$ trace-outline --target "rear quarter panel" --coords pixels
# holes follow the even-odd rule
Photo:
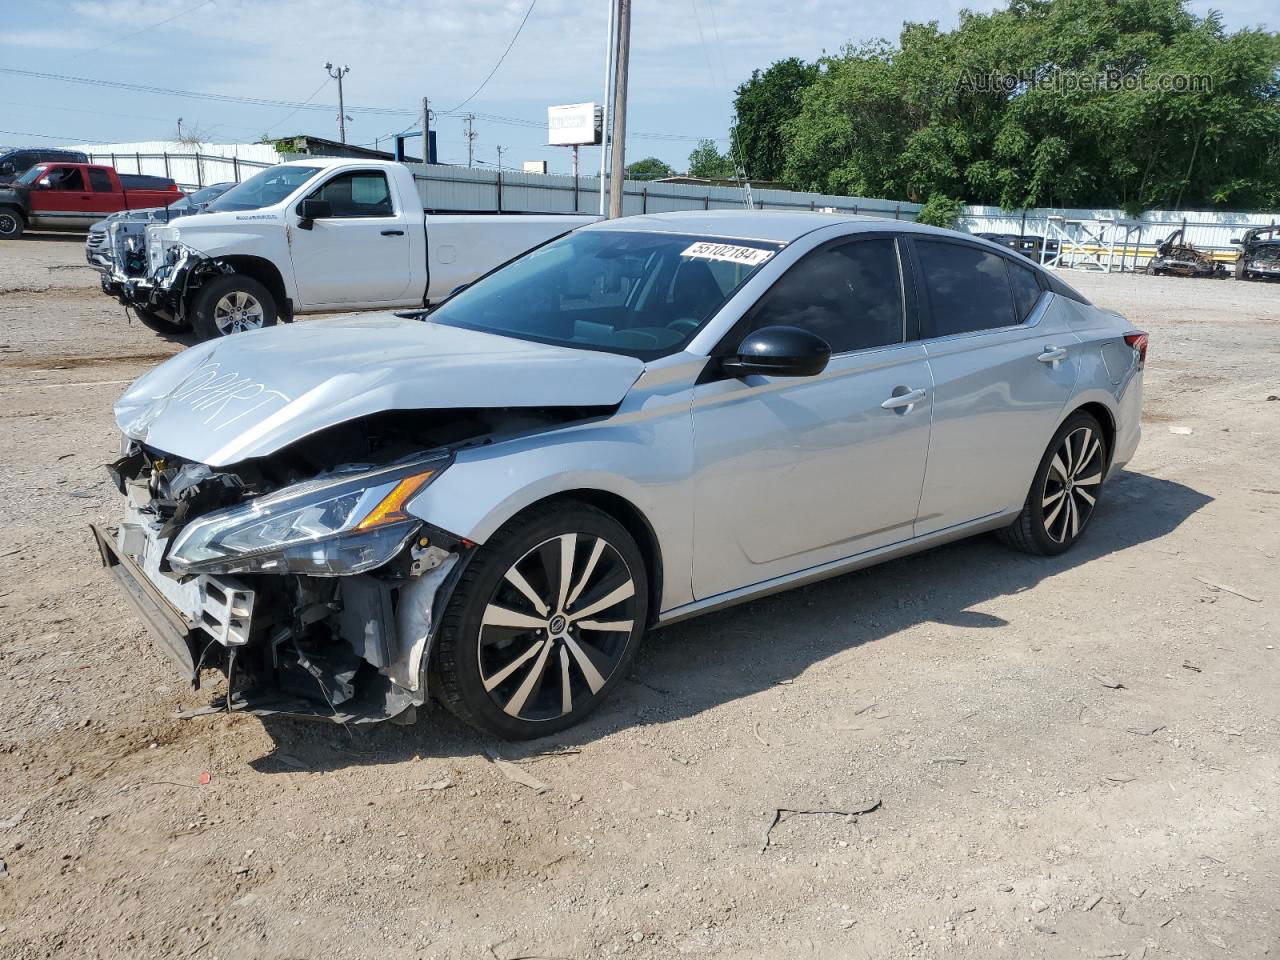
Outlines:
[[[1134,455],[1141,436],[1141,413],[1143,397],[1143,377],[1134,350],[1124,342],[1124,335],[1136,329],[1124,317],[1104,309],[1064,298],[1059,298],[1069,307],[1068,318],[1073,334],[1083,346],[1079,354],[1081,367],[1076,396],[1067,414],[1087,403],[1098,403],[1110,412],[1115,430],[1110,470],[1122,468]]]

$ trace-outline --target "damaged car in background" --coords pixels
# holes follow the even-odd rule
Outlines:
[[[1248,230],[1241,238],[1233,238],[1231,242],[1240,246],[1234,268],[1234,277],[1238,280],[1265,279],[1280,279],[1280,227],[1272,226]]]
[[[1012,250],[920,224],[809,213],[702,212],[641,216],[598,223],[545,244],[467,287],[430,312],[351,315],[213,341],[182,352],[132,384],[114,408],[123,446],[110,471],[124,501],[119,523],[93,529],[103,561],[181,672],[196,685],[209,670],[225,675],[225,691],[206,709],[309,716],[347,722],[410,721],[431,696],[479,729],[514,740],[551,734],[583,719],[623,679],[645,630],[988,530],[1022,551],[1051,556],[1070,548],[1089,525],[1106,479],[1137,447],[1147,337]]]

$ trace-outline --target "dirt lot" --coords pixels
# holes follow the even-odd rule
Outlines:
[[[229,716],[177,721],[173,711],[207,702],[176,678],[99,567],[86,526],[115,518],[117,500],[100,466],[117,448],[109,407],[127,382],[182,346],[145,330],[97,292],[77,239],[33,238],[0,246],[0,806],[0,957],[398,958],[779,957],[1107,957],[1248,958],[1280,955],[1280,650],[1280,401],[1280,298],[1280,285],[1072,274],[1069,278],[1099,303],[1118,309],[1152,334],[1145,439],[1129,469],[1110,481],[1086,540],[1062,559],[1029,559],[982,537],[672,628],[650,637],[631,678],[592,721],[553,742],[515,748],[481,739],[438,708],[407,727],[362,730]],[[507,779],[485,753],[494,750],[549,787],[542,793]]]

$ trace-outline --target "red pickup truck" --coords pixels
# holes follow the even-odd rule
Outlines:
[[[166,207],[183,196],[172,179],[142,175],[118,174],[113,167],[81,163],[47,162],[34,166],[13,183],[0,187],[0,239],[17,239],[27,227],[50,230],[82,230],[111,213],[132,209]]]

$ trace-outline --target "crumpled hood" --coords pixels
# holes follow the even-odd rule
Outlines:
[[[466,408],[605,406],[619,404],[644,369],[642,361],[622,355],[564,348],[382,314],[367,314],[312,321],[239,334],[189,348],[135,381],[115,404],[115,417],[123,433],[160,451],[218,467],[269,454],[325,427],[387,410]]]

